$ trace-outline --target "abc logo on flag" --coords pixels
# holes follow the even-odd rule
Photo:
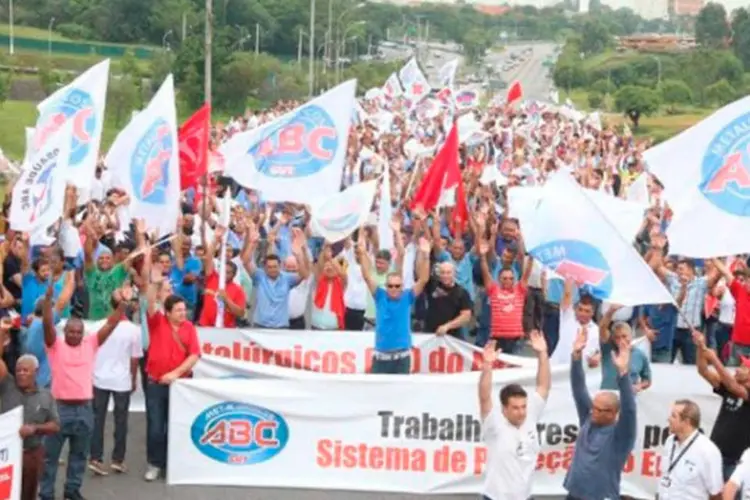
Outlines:
[[[299,178],[313,175],[330,165],[341,143],[338,136],[334,120],[321,106],[309,105],[300,109],[282,126],[250,149],[248,153],[254,158],[258,172],[266,176],[276,178]]]
[[[586,242],[578,240],[555,240],[539,246],[529,251],[532,256],[564,278],[571,279],[593,296],[602,300],[606,299],[611,295],[613,288],[613,279],[610,267],[606,259],[599,249]]]
[[[750,111],[726,125],[710,142],[702,160],[702,180],[699,190],[709,202],[721,210],[737,216],[745,217],[750,216]]]
[[[36,126],[36,132],[34,140],[34,147],[38,149],[71,118],[73,122],[73,137],[70,152],[70,166],[74,167],[81,163],[89,154],[91,140],[96,130],[99,117],[97,115],[93,100],[89,93],[80,89],[75,88],[70,90],[67,94],[53,104],[45,108],[45,112],[39,119]]]

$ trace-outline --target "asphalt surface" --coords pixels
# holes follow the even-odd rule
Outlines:
[[[96,477],[87,471],[82,491],[83,496],[88,500],[132,499],[143,500],[203,500],[210,499],[233,500],[415,500],[419,499],[424,500],[425,496],[401,494],[368,493],[343,491],[290,489],[286,488],[268,489],[269,488],[226,487],[167,486],[163,480],[151,483],[144,482],[142,478],[146,468],[145,431],[145,413],[131,413],[130,418],[126,462],[130,471],[126,474],[111,474],[105,477]],[[111,414],[105,432],[105,458],[111,453],[112,439]],[[476,495],[448,495],[439,497],[446,500],[476,500]],[[58,469],[58,499],[62,494],[62,485],[65,472],[65,464]]]
[[[421,500],[429,496],[421,495],[352,492],[348,491],[314,490],[279,488],[249,488],[178,486],[167,486],[163,480],[149,484],[142,479],[146,467],[145,434],[145,415],[141,413],[131,413],[129,425],[127,463],[130,470],[127,474],[111,474],[106,477],[94,477],[88,471],[82,492],[88,500],[130,499],[147,500],[203,500],[207,499],[236,500]],[[544,100],[548,98],[550,83],[543,62],[554,50],[554,45],[537,44],[528,60],[515,69],[503,74],[507,81],[520,80],[528,98]],[[105,458],[111,451],[112,441],[111,414],[105,433]],[[447,500],[476,500],[477,495],[442,495],[438,497]],[[58,495],[62,495],[62,484],[65,472],[65,464],[58,471]],[[522,50],[524,46],[515,46],[513,50]]]

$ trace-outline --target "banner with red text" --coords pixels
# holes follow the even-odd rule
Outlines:
[[[366,373],[370,371],[374,342],[374,332],[307,330],[271,330],[200,328],[198,330],[202,353],[242,361],[334,374]],[[441,337],[431,334],[413,334],[412,373],[455,373],[480,369],[482,362],[481,350],[474,345],[446,336]],[[515,356],[501,355],[499,366],[534,366],[536,360]]]
[[[19,500],[21,496],[22,460],[22,441],[19,432],[23,422],[23,407],[18,407],[0,415],[0,500]]]
[[[387,375],[331,375],[309,379],[265,379],[261,380],[199,379],[178,382],[171,388],[168,483],[173,484],[314,488],[433,494],[481,493],[487,451],[482,442],[476,390],[478,375],[467,373],[456,375],[407,376]],[[637,498],[653,498],[660,473],[661,446],[668,435],[667,418],[672,400],[687,397],[696,401],[703,409],[703,429],[712,429],[719,401],[691,367],[656,365],[654,369],[654,386],[638,395],[638,438],[622,477],[622,493]],[[579,427],[566,366],[563,373],[556,367],[551,395],[538,426],[542,447],[533,481],[533,495],[561,495],[564,476],[569,467]],[[534,369],[522,368],[494,371],[496,395],[504,384],[517,381],[533,391]],[[594,394],[601,381],[599,369],[587,372],[589,390]]]

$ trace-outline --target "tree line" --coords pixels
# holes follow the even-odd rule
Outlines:
[[[695,20],[696,49],[677,52],[658,52],[648,53],[617,50],[612,31],[598,19],[587,19],[579,35],[568,38],[555,67],[553,76],[556,87],[569,91],[578,89],[587,91],[588,104],[593,108],[615,109],[635,116],[653,114],[662,109],[671,114],[683,113],[688,107],[714,108],[722,106],[750,93],[750,10],[743,8],[735,10],[730,17],[721,4],[709,3],[701,11]]]

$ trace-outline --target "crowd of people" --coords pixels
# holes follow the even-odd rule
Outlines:
[[[378,113],[379,102],[361,101],[362,115],[351,128],[342,187],[379,177],[388,168],[391,181],[393,250],[382,249],[374,224],[366,224],[341,242],[327,242],[310,230],[310,206],[263,201],[263,193],[242,187],[215,170],[202,188],[183,191],[177,230],[167,238],[157,238],[141,220],[127,220],[128,197],[109,184],[106,164],[100,165],[89,193],[68,187],[65,207],[52,244],[34,242],[36,236],[5,228],[2,246],[0,410],[24,406],[23,500],[53,500],[62,447],[68,442],[64,500],[81,500],[85,471],[101,476],[125,472],[130,396],[140,382],[146,396],[148,481],[158,480],[166,469],[170,383],[189,376],[200,355],[197,327],[375,331],[372,373],[405,374],[411,371],[411,332],[453,336],[485,348],[479,391],[485,438],[491,452],[485,495],[489,500],[528,499],[538,443],[534,433],[550,388],[549,364],[557,352],[571,363],[572,391],[582,428],[565,485],[571,499],[596,500],[619,497],[620,470],[635,441],[635,393],[649,389],[652,363],[694,364],[723,403],[710,440],[698,434],[701,410],[693,401],[676,401],[669,419],[672,436],[665,446],[659,499],[686,499],[732,498],[750,473],[742,456],[750,446],[747,428],[750,354],[750,283],[745,255],[701,261],[669,257],[664,231],[672,215],[658,179],[648,174],[641,155],[651,144],[621,130],[577,117],[552,104],[470,110],[481,129],[461,144],[459,162],[468,211],[464,230],[456,230],[454,207],[414,208],[410,201],[450,128],[441,117],[415,117],[395,109],[389,125],[367,118]],[[675,303],[627,307],[600,301],[587,288],[549,272],[527,254],[519,221],[508,215],[508,193],[517,187],[541,185],[557,170],[570,171],[582,186],[622,198],[641,176],[646,179],[650,201],[635,246],[674,296]],[[498,349],[508,354],[528,355],[527,340],[539,360],[538,385],[531,395],[518,385],[505,387],[498,407],[491,391],[491,367]],[[267,111],[252,112],[215,127],[211,136],[215,147],[236,133],[262,125],[299,105],[283,101]],[[619,399],[607,391],[590,398],[585,385],[583,364],[602,369],[602,389],[619,392]],[[105,458],[103,432],[110,399],[113,403],[115,437],[109,465]],[[633,338],[642,335],[651,343],[651,356],[631,347]],[[487,169],[500,172],[502,181],[486,182]],[[230,214],[222,213],[227,192],[233,200]],[[98,331],[83,331],[94,323]]]

